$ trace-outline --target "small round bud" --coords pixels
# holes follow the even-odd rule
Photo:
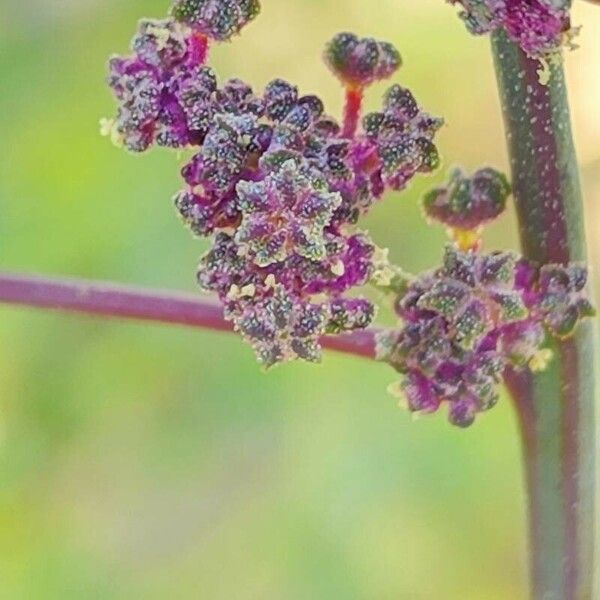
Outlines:
[[[297,87],[281,79],[275,79],[266,86],[263,98],[265,106],[265,113],[272,121],[282,121],[297,103],[298,99],[298,91]]]
[[[585,288],[588,276],[587,268],[583,265],[575,264],[562,265],[552,264],[542,266],[539,275],[539,290],[540,296],[539,305],[546,325],[555,336],[562,338],[570,336],[581,320],[595,315],[595,311],[586,295]]]
[[[427,217],[450,227],[462,230],[473,230],[493,220],[504,212],[511,189],[507,179],[503,174],[491,168],[486,168],[476,171],[471,178],[461,169],[454,170],[447,185],[432,190],[423,198],[423,208]]]
[[[318,172],[305,165],[299,165],[293,161],[287,161],[276,171],[269,175],[261,182],[242,181],[237,185],[238,207],[242,214],[242,221],[236,235],[236,240],[248,249],[250,258],[260,267],[282,262],[293,253],[312,261],[320,261],[327,257],[326,243],[323,230],[330,222],[334,212],[341,202],[340,194],[329,192],[327,185]]]
[[[260,0],[175,0],[172,9],[172,14],[175,19],[184,23],[210,38],[220,41],[226,41],[236,34],[260,13]]]
[[[531,56],[540,57],[557,51],[564,42],[568,43],[575,32],[571,27],[569,16],[571,0],[449,0],[452,3],[461,5],[463,9],[460,14],[468,29],[475,34],[484,34],[503,28],[510,38],[521,46],[524,51]]]
[[[351,33],[340,33],[331,40],[327,46],[324,55],[325,62],[336,76],[346,85],[350,87],[365,87],[377,81],[389,78],[401,65],[401,57],[396,48],[390,43],[378,41],[372,38],[360,38]]]

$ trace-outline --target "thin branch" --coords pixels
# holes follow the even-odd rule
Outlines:
[[[233,332],[231,323],[224,320],[221,307],[213,302],[201,299],[191,294],[122,286],[111,283],[41,277],[0,272],[0,303],[51,309],[102,316],[132,319],[182,325],[219,331]],[[326,348],[348,354],[375,359],[375,330],[368,330],[349,334],[322,338],[322,343]]]

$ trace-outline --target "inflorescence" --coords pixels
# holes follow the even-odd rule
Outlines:
[[[442,122],[422,111],[409,91],[395,84],[387,93],[382,111],[365,116],[364,127],[352,132],[327,115],[322,102],[316,95],[301,95],[295,85],[278,78],[269,83],[261,95],[241,80],[233,79],[220,84],[206,61],[209,41],[228,39],[254,16],[259,8],[255,1],[176,1],[170,18],[160,21],[142,21],[132,44],[133,55],[111,59],[109,83],[120,103],[116,119],[104,124],[115,140],[134,152],[144,151],[154,144],[176,148],[192,148],[195,153],[181,171],[186,185],[173,200],[182,218],[194,234],[213,238],[213,246],[200,261],[198,280],[203,289],[217,294],[236,329],[252,344],[260,360],[267,366],[295,357],[317,362],[321,353],[319,336],[368,327],[376,309],[367,298],[349,297],[345,293],[367,283],[373,274],[376,248],[367,234],[356,229],[356,223],[388,189],[403,189],[418,172],[430,172],[439,162],[433,139]],[[328,64],[356,90],[393,74],[400,65],[400,54],[390,44],[343,34],[327,45]]]
[[[465,426],[497,400],[497,386],[506,367],[539,368],[548,356],[542,347],[547,330],[558,336],[569,335],[579,320],[592,312],[584,293],[587,270],[575,265],[534,267],[510,252],[480,253],[481,227],[503,213],[511,189],[505,177],[492,169],[482,169],[470,177],[460,169],[453,172],[449,186],[437,188],[426,196],[423,207],[428,219],[444,223],[452,237],[441,268],[409,281],[356,225],[387,190],[404,190],[416,175],[433,171],[440,163],[434,138],[443,121],[424,112],[409,90],[394,83],[385,94],[381,110],[361,117],[362,96],[371,83],[391,77],[401,65],[400,54],[391,44],[346,33],[339,34],[325,47],[325,61],[346,89],[346,109],[342,123],[328,115],[318,95],[302,95],[294,84],[281,79],[272,80],[260,94],[239,78],[221,83],[207,61],[210,42],[229,40],[259,13],[259,0],[176,0],[169,19],[142,21],[132,43],[132,55],[110,59],[108,81],[119,103],[116,118],[102,122],[105,134],[132,152],[142,152],[155,145],[192,150],[193,154],[182,170],[183,189],[173,197],[176,209],[193,234],[211,239],[212,245],[199,262],[197,277],[201,289],[218,295],[226,317],[251,345],[265,367],[296,358],[315,362],[321,359],[320,337],[367,328],[377,312],[371,300],[348,293],[368,283],[393,294],[402,326],[379,337],[380,357],[405,375],[402,387],[411,411],[434,412],[443,402],[449,405],[451,422]]]
[[[529,55],[535,57],[543,57],[553,53],[565,43],[569,43],[575,32],[571,25],[569,14],[571,0],[446,0],[453,4],[459,4],[462,8],[460,15],[471,32],[475,34],[484,34],[501,29]]]
[[[447,404],[450,422],[462,427],[470,425],[477,414],[494,406],[498,399],[498,387],[507,368],[541,370],[551,358],[551,353],[545,346],[547,336],[565,338],[572,334],[579,321],[595,313],[585,294],[588,270],[582,265],[536,265],[510,251],[482,252],[480,238],[481,226],[501,214],[510,193],[510,185],[502,174],[490,168],[477,171],[471,178],[459,169],[453,172],[447,187],[437,188],[425,196],[423,204],[428,217],[447,226],[456,241],[447,246],[441,267],[416,277],[396,299],[394,308],[402,323],[400,329],[379,335],[379,358],[386,361],[404,375],[403,381],[391,388],[405,400],[410,411],[417,413],[433,413],[443,404]]]

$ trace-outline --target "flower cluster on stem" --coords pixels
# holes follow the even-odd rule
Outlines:
[[[342,123],[329,115],[317,94],[302,94],[294,83],[274,78],[260,93],[239,78],[221,82],[207,61],[210,43],[228,40],[259,14],[259,0],[176,0],[167,19],[142,21],[132,43],[132,55],[111,58],[108,81],[119,103],[116,117],[103,122],[105,133],[134,153],[156,145],[191,150],[191,157],[182,169],[183,187],[174,197],[175,208],[193,234],[211,239],[211,248],[201,257],[196,277],[201,289],[218,295],[227,320],[254,349],[260,362],[268,367],[290,359],[321,360],[321,336],[366,329],[377,312],[372,301],[354,292],[367,283],[392,294],[401,325],[379,337],[379,356],[404,375],[399,388],[411,412],[430,413],[447,404],[452,423],[469,426],[477,414],[495,405],[505,368],[541,369],[550,357],[544,346],[546,335],[569,336],[580,320],[594,312],[585,295],[587,269],[581,265],[533,265],[512,252],[482,252],[481,229],[504,212],[511,189],[506,177],[492,168],[480,169],[471,176],[457,168],[446,185],[429,191],[422,203],[426,218],[444,224],[451,238],[440,267],[411,279],[358,227],[361,219],[388,190],[403,191],[418,174],[433,172],[441,162],[434,140],[443,120],[425,113],[409,90],[395,83],[385,92],[381,109],[362,116],[362,96],[372,83],[392,77],[402,64],[400,54],[390,43],[341,32],[326,45],[323,59],[345,88],[346,102]],[[557,40],[550,30],[533,25],[539,8],[550,10],[547,0],[462,0],[465,20],[478,32],[503,26],[531,52],[547,51]],[[516,15],[525,15],[523,30],[509,29]]]
[[[343,124],[327,114],[318,95],[302,95],[294,84],[281,79],[273,79],[260,94],[238,78],[221,83],[207,61],[209,43],[230,39],[258,14],[257,0],[180,0],[174,3],[171,17],[160,21],[142,21],[132,44],[133,55],[111,59],[109,83],[120,105],[115,119],[105,122],[105,131],[131,151],[141,152],[155,144],[175,148],[191,148],[194,154],[182,170],[184,187],[173,199],[178,212],[193,234],[212,238],[212,248],[201,258],[197,278],[202,289],[219,295],[226,317],[254,348],[260,361],[267,366],[295,357],[317,362],[321,353],[319,337],[327,333],[341,333],[367,327],[375,316],[375,307],[369,299],[347,293],[367,283],[375,271],[376,248],[367,233],[357,228],[358,221],[388,189],[403,190],[415,175],[432,171],[439,161],[433,137],[443,122],[423,112],[409,91],[395,84],[386,94],[382,110],[361,119],[362,92],[373,82],[390,77],[401,66],[400,54],[391,44],[347,33],[336,36],[326,47],[325,61],[346,87],[347,103]]]
[[[585,294],[587,270],[583,265],[535,265],[511,251],[482,252],[480,238],[482,226],[502,214],[511,190],[505,176],[487,167],[469,176],[462,170],[454,170],[447,186],[434,189],[424,197],[423,208],[428,218],[446,225],[453,242],[446,247],[441,267],[416,277],[395,299],[394,307],[401,320],[401,328],[380,334],[378,355],[404,375],[402,382],[390,388],[401,397],[410,411],[416,413],[431,413],[446,404],[451,423],[463,427],[470,425],[478,413],[486,411],[495,405],[498,399],[498,389],[507,368],[542,370],[552,357],[545,345],[547,335],[562,338],[571,335],[580,320],[595,313]]]

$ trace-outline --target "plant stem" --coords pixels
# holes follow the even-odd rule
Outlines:
[[[221,307],[215,303],[197,298],[195,295],[120,286],[105,282],[94,282],[0,273],[0,302],[11,304],[54,309],[64,311],[184,325],[220,331],[233,332],[232,324],[224,320]],[[343,335],[322,338],[323,347],[345,353],[375,359],[375,330],[367,330]]]
[[[593,586],[595,514],[595,410],[596,392],[594,367],[597,363],[593,337],[593,322],[583,324],[572,339],[553,343],[554,358],[547,371],[534,376],[527,372],[510,371],[507,375],[507,383],[513,397],[521,429],[529,506],[532,598],[543,600],[589,600],[595,598]],[[556,63],[543,67],[540,62],[529,57],[501,31],[493,35],[493,51],[505,122],[517,213],[524,256],[539,263],[566,263],[586,260],[583,206],[576,155],[572,136],[566,88],[562,64]],[[540,78],[544,68],[549,81],[542,83]]]
[[[345,97],[344,118],[342,135],[347,138],[352,138],[356,133],[360,118],[364,94],[363,88],[357,87],[348,87],[346,90]]]
[[[208,37],[200,33],[196,33],[190,37],[188,44],[191,62],[194,65],[202,65],[207,62],[210,48],[210,41]]]

